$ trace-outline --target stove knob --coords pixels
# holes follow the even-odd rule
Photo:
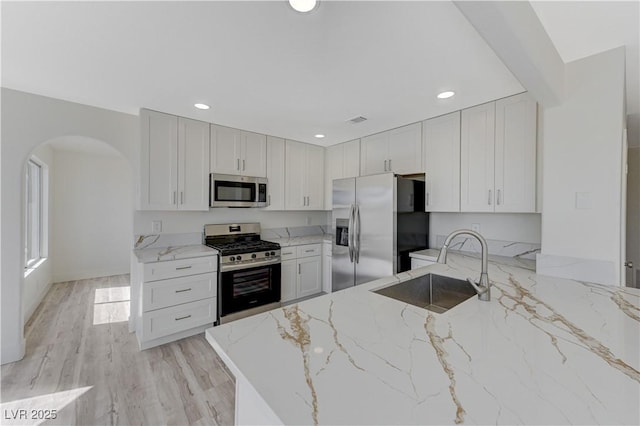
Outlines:
[[[231,261],[235,261],[235,257],[233,256],[232,256],[228,259]]]
[[[269,252],[265,252],[265,257],[269,257],[270,255],[270,253]]]
[[[242,259],[240,255],[239,255],[235,258],[239,261]]]
[[[251,257],[252,258],[254,259],[258,256],[256,254],[252,254]]]
[[[273,250],[271,253],[272,256],[275,256],[275,252]]]

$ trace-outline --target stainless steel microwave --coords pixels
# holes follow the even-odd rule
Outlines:
[[[267,179],[262,177],[239,176],[223,174],[218,174],[212,173],[210,176],[210,207],[264,207],[268,206],[267,199]]]

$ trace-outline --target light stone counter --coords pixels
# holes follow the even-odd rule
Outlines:
[[[474,297],[440,315],[369,291],[430,272],[461,278],[479,276],[480,260],[450,252],[447,265],[436,264],[206,330],[206,338],[237,377],[236,422],[316,424],[640,424],[640,290],[599,285],[537,275],[530,270],[510,265],[490,263],[491,302],[483,302]]]
[[[147,263],[174,260],[191,258],[214,255],[218,254],[217,250],[201,244],[195,244],[191,245],[163,247],[155,247],[140,249],[135,249],[134,253],[140,263]]]

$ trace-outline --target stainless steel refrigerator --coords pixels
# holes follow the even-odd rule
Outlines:
[[[332,290],[337,291],[410,269],[409,252],[428,248],[428,214],[424,210],[424,176],[407,177],[397,176],[392,173],[344,179],[333,180],[333,211],[332,218],[333,238],[332,259]]]

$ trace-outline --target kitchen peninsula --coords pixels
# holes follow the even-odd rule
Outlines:
[[[480,259],[450,252],[447,265],[435,264],[210,329],[206,333],[207,339],[236,376],[236,423],[326,424],[640,424],[640,290],[599,285],[537,275],[519,262],[493,260],[488,267],[492,288],[491,302],[483,302],[474,297],[440,315],[369,291],[431,272],[464,279],[479,276]]]

